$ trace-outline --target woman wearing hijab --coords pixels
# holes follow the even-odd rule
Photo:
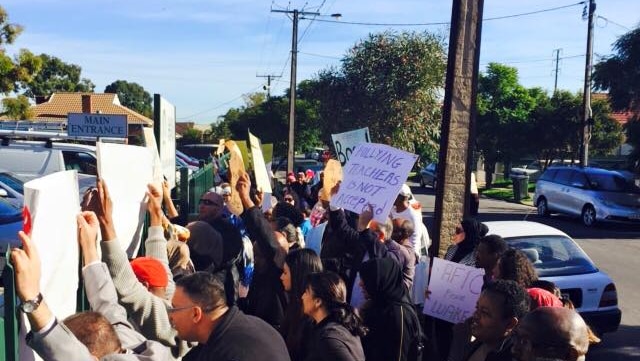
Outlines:
[[[362,263],[360,270],[361,281],[360,285],[367,301],[362,308],[362,314],[365,326],[370,330],[363,339],[363,346],[367,361],[410,361],[421,360],[423,344],[423,335],[420,323],[403,281],[402,271],[398,263],[390,258],[377,258]]]
[[[463,219],[456,228],[453,243],[447,250],[444,259],[471,267],[475,267],[476,257],[476,251],[480,239],[488,233],[488,227],[484,224],[474,219]],[[453,336],[452,328],[453,324],[449,322],[438,319],[431,318],[434,324],[434,336],[438,350],[439,360],[446,361],[448,357]]]
[[[302,296],[303,312],[314,320],[314,327],[310,342],[310,349],[304,361],[364,361],[365,357],[360,338],[366,334],[366,330],[361,319],[352,307],[346,301],[347,290],[344,282],[335,272],[320,272],[307,275],[305,291]]]

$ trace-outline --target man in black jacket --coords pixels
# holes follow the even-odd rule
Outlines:
[[[226,360],[245,361],[253,361],[290,360],[286,346],[279,333],[265,322],[258,318],[246,315],[235,306],[227,306],[224,287],[214,276],[206,272],[198,272],[181,278],[176,283],[176,290],[171,302],[171,307],[167,309],[172,327],[176,329],[179,337],[184,340],[199,342],[198,346],[191,350],[182,360],[186,361]]]

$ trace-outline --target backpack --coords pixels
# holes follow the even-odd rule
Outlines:
[[[409,343],[408,353],[406,360],[409,361],[421,361],[423,356],[423,352],[426,342],[426,337],[422,329],[417,313],[412,305],[407,305],[406,309],[412,315],[415,320],[415,324],[418,328],[414,332],[408,335],[401,335],[401,339],[400,350],[402,350],[404,341]],[[400,308],[401,312],[401,332],[404,333],[404,313],[405,308],[403,304]],[[401,358],[401,352],[399,352],[399,361]]]

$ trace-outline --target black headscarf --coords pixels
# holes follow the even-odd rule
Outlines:
[[[362,263],[359,272],[366,291],[369,296],[371,301],[375,304],[381,304],[409,302],[408,294],[403,281],[402,269],[397,262],[389,258],[375,258]]]
[[[459,243],[456,251],[451,260],[453,262],[458,262],[474,250],[478,244],[480,239],[488,233],[488,227],[484,224],[474,219],[467,219],[460,221],[465,233],[465,237],[463,241]]]

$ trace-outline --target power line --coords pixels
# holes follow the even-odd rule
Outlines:
[[[257,90],[262,86],[260,85],[248,91],[233,99],[219,104],[213,107],[187,116],[180,117],[177,119],[185,119],[208,113],[222,107],[238,100],[242,98],[245,94],[253,92]]]
[[[377,26],[429,26],[446,25],[450,25],[450,21],[442,22],[418,23],[380,23],[358,22],[338,21],[334,20],[322,19],[315,19],[315,21],[341,24],[350,25]],[[544,9],[534,11],[515,14],[488,18],[483,19],[483,21],[487,21],[498,20],[517,17],[532,15],[547,12],[554,11],[579,5],[583,5],[586,1],[580,1],[580,2],[567,5]]]
[[[626,30],[627,31],[631,31],[631,29],[627,27],[609,19],[603,16],[598,15],[597,17],[598,19],[602,19],[609,23],[616,25]]]
[[[339,57],[326,55],[317,54],[313,53],[302,52],[300,51],[297,53],[316,57],[331,59],[340,60],[343,58]]]

